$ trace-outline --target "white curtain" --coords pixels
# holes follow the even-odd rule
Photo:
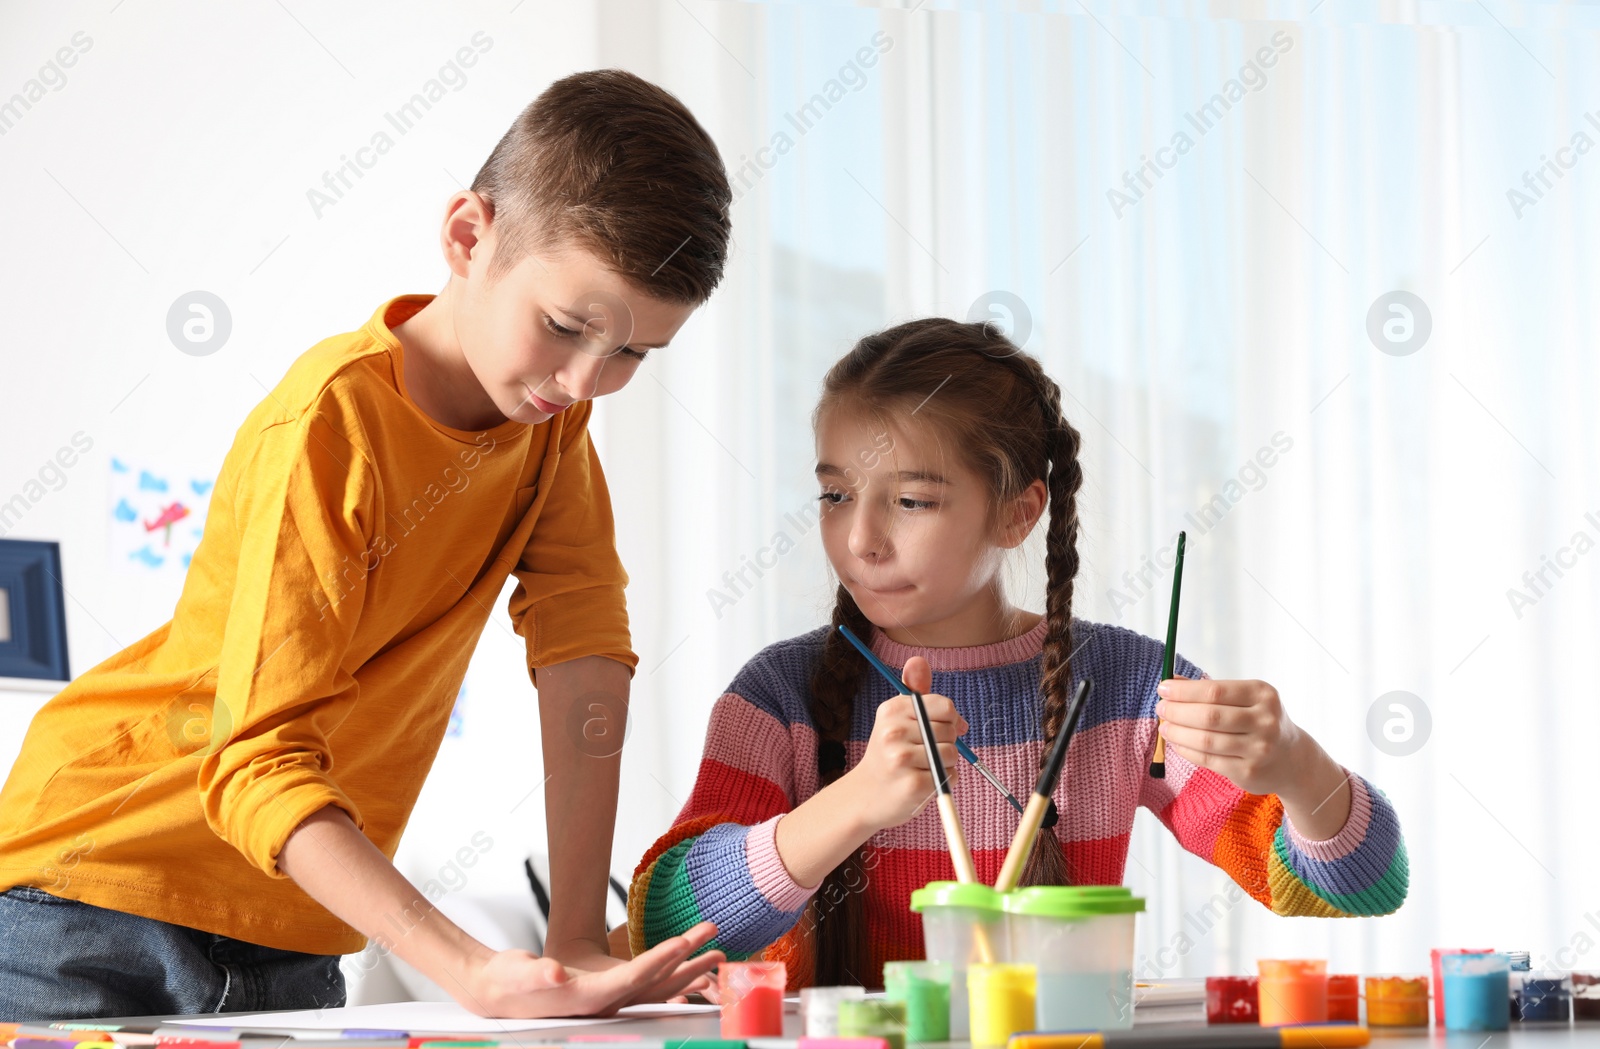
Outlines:
[[[1411,897],[1397,916],[1343,921],[1277,918],[1252,902],[1217,904],[1226,876],[1183,851],[1148,813],[1136,825],[1126,881],[1151,902],[1140,928],[1141,973],[1173,976],[1251,970],[1257,956],[1328,955],[1337,971],[1423,970],[1431,945],[1489,945],[1534,951],[1535,965],[1600,968],[1600,854],[1587,818],[1585,753],[1600,724],[1590,666],[1600,620],[1600,447],[1589,406],[1600,387],[1594,320],[1596,201],[1600,108],[1596,14],[1561,4],[1128,4],[832,6],[613,0],[600,6],[599,59],[651,76],[681,95],[714,133],[736,180],[736,249],[724,288],[629,389],[597,412],[599,439],[617,502],[640,665],[616,861],[623,870],[669,822],[692,784],[708,708],[739,666],[762,646],[824,622],[832,587],[814,530],[809,417],[823,370],[862,333],[908,317],[988,308],[1049,365],[1085,438],[1080,615],[1161,634],[1169,572],[1144,568],[1184,528],[1189,536],[1180,649],[1215,677],[1259,677],[1277,686],[1294,721],[1387,793],[1399,809],[1411,862]],[[1042,602],[1042,551],[1035,543],[1011,568],[1016,592],[1035,608]],[[1409,291],[1409,315],[1377,300]]]

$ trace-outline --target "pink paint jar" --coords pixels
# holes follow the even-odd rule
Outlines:
[[[718,969],[718,986],[721,1003],[721,1037],[726,1040],[743,1040],[751,1038],[781,1038],[783,1033],[783,1012],[787,975],[784,962],[725,962]]]

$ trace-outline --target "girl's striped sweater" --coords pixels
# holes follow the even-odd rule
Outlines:
[[[1136,806],[1150,808],[1186,849],[1225,870],[1248,893],[1279,915],[1341,916],[1389,914],[1403,904],[1408,888],[1407,859],[1395,811],[1382,793],[1352,772],[1352,808],[1344,829],[1327,841],[1310,841],[1295,831],[1276,795],[1249,795],[1215,772],[1195,766],[1169,748],[1166,779],[1151,778],[1147,770],[1154,746],[1161,643],[1126,629],[1074,620],[1073,686],[1088,675],[1096,683],[1069,749],[1067,765],[1054,799],[1061,815],[1056,828],[1073,884],[1121,884]],[[767,647],[746,665],[713,709],[697,783],[674,826],[642,857],[628,901],[630,935],[635,953],[709,918],[720,930],[711,946],[738,960],[760,952],[787,961],[791,988],[810,984],[809,923],[798,922],[813,892],[790,877],[775,847],[776,821],[818,791],[817,736],[808,712],[809,678],[825,637],[825,628]],[[1004,643],[964,648],[920,649],[896,643],[876,631],[871,647],[890,667],[901,668],[913,654],[929,659],[935,692],[949,697],[971,726],[966,741],[1019,799],[1031,791],[1042,749],[1038,692],[1045,623]],[[873,835],[864,848],[865,902],[873,966],[862,982],[879,984],[884,961],[922,958],[920,918],[909,910],[909,893],[930,881],[954,878],[934,805],[908,822]],[[955,784],[955,797],[981,879],[992,884],[1017,825],[1016,811],[969,767]],[[846,751],[849,768],[862,758],[878,705],[894,694],[889,684],[871,672],[864,675]],[[1175,674],[1200,678],[1199,669],[1178,656]]]

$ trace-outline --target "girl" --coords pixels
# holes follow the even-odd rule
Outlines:
[[[825,550],[839,582],[831,625],[768,647],[746,665],[714,707],[697,783],[675,825],[644,855],[630,893],[630,940],[637,952],[710,919],[719,929],[714,945],[736,960],[756,953],[787,962],[790,985],[880,984],[884,961],[922,957],[920,922],[907,905],[912,889],[953,875],[911,704],[869,667],[836,628],[848,625],[925,697],[945,768],[959,771],[954,739],[961,734],[1018,798],[1027,796],[1078,680],[1095,680],[1054,799],[1060,821],[1042,834],[1024,883],[1121,884],[1136,806],[1152,809],[1185,848],[1215,864],[1275,914],[1332,916],[1385,914],[1398,909],[1407,894],[1407,862],[1395,813],[1383,794],[1333,761],[1282,709],[1277,692],[1264,682],[1211,680],[1179,656],[1173,681],[1159,682],[1162,644],[1125,629],[1072,618],[1077,559],[1078,434],[1062,415],[1059,389],[1036,361],[986,325],[925,318],[868,336],[830,370],[814,416]],[[980,777],[962,776],[955,793],[981,881],[993,882],[1017,825],[1016,811]],[[1022,543],[1048,506],[1047,607],[1043,617],[1008,603],[999,574],[1004,553]],[[1165,779],[1148,775],[1159,718],[1167,742]]]

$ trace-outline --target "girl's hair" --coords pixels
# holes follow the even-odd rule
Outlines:
[[[1070,682],[1072,595],[1078,569],[1076,496],[1082,484],[1078,433],[1062,415],[1060,390],[1035,358],[1023,352],[992,325],[931,318],[905,323],[865,337],[827,373],[812,423],[819,426],[825,413],[841,408],[884,419],[892,415],[923,427],[944,447],[956,447],[968,466],[989,483],[993,521],[1035,480],[1046,480],[1048,492],[1046,633],[1041,671],[1043,762],[1064,719]],[[837,589],[831,627],[811,679],[811,714],[819,737],[818,762],[821,785],[833,783],[845,771],[845,747],[866,662],[836,629],[842,624],[863,637],[870,636],[871,624],[842,584]],[[816,984],[862,983],[869,963],[860,879],[861,849],[830,873],[813,900]],[[1024,884],[1065,884],[1069,875],[1058,839],[1049,828],[1041,830],[1022,880]]]

